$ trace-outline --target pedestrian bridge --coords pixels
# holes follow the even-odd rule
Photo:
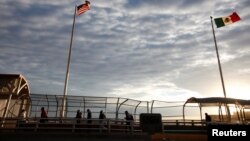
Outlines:
[[[10,140],[16,140],[23,135],[28,134],[22,139],[35,135],[38,137],[46,134],[47,136],[42,138],[50,138],[57,137],[55,140],[70,138],[74,135],[75,139],[83,137],[89,139],[99,137],[99,139],[114,140],[120,140],[119,137],[123,137],[129,140],[147,140],[165,138],[165,135],[158,135],[153,137],[144,126],[141,122],[140,116],[145,113],[150,114],[161,114],[160,129],[159,133],[168,134],[168,137],[172,136],[173,139],[178,136],[185,140],[189,140],[186,137],[191,134],[196,136],[189,138],[193,140],[197,137],[201,137],[197,140],[203,140],[206,135],[206,124],[202,115],[208,111],[217,111],[212,114],[213,123],[224,124],[232,123],[243,124],[248,124],[250,117],[250,105],[249,100],[245,100],[225,98],[191,98],[186,101],[160,101],[156,100],[150,101],[142,101],[133,99],[117,97],[100,97],[68,95],[68,96],[49,94],[31,94],[28,83],[24,76],[19,74],[0,74],[0,130],[1,138],[8,138]],[[40,123],[41,107],[44,107],[48,113],[48,122],[44,123]],[[129,125],[126,124],[124,111],[128,111],[136,119]],[[19,115],[23,108],[26,112],[26,118],[24,123],[19,123]],[[86,109],[90,109],[92,113],[92,124],[88,124],[86,117]],[[76,123],[76,111],[79,110],[83,113],[83,117],[80,123]],[[104,111],[107,118],[102,120],[98,118],[101,110]],[[235,112],[231,112],[226,113],[224,109],[228,109]],[[210,109],[210,107],[216,108],[214,110]],[[146,123],[152,123],[155,121],[151,121]],[[102,127],[100,123],[105,123]],[[157,126],[152,126],[152,130]],[[203,109],[209,107],[209,109]],[[37,137],[35,140],[39,140]],[[159,124],[157,127],[159,129]]]
[[[65,97],[59,94],[36,94],[30,93],[29,84],[23,75],[19,74],[0,74],[0,117],[2,121],[8,118],[17,118],[22,109],[25,109],[27,118],[39,118],[41,113],[40,109],[43,107],[47,110],[49,118],[74,118],[76,115],[76,111],[79,110],[83,113],[83,117],[86,117],[87,108],[91,110],[93,118],[98,118],[101,110],[103,111],[108,119],[120,120],[125,118],[124,112],[127,111],[132,114],[136,122],[139,122],[141,113],[160,113],[163,121],[168,121],[175,120],[179,121],[204,120],[203,116],[206,111],[212,111],[208,114],[212,115],[213,121],[220,122],[239,122],[244,123],[249,122],[250,116],[250,101],[246,100],[227,98],[191,98],[186,101],[161,101],[157,100],[149,101],[144,101],[127,98],[117,97],[98,97],[74,95],[69,95]]]

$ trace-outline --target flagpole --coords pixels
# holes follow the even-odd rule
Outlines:
[[[75,6],[75,8],[73,22],[71,34],[70,46],[69,51],[68,58],[67,67],[65,81],[64,86],[64,90],[63,101],[62,106],[61,117],[64,117],[65,115],[65,113],[66,100],[67,92],[68,82],[70,67],[71,54],[72,48],[73,38],[74,32],[75,22],[76,14],[76,10],[77,6]]]
[[[211,22],[213,34],[215,46],[217,57],[219,69],[221,81],[224,95],[225,99],[227,96],[226,95],[226,91],[225,87],[224,82],[222,71],[220,60],[218,49],[217,44],[215,33],[213,23],[213,18],[214,17],[210,16],[211,20]]]

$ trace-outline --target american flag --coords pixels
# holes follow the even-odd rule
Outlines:
[[[85,1],[85,4],[80,4],[82,5],[77,6],[77,16],[78,16],[87,11],[90,9],[90,2],[89,1]]]

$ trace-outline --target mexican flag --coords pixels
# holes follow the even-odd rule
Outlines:
[[[226,17],[215,18],[214,20],[217,27],[217,28],[225,26],[231,24],[240,20],[241,20],[237,13],[235,12],[232,13],[232,14]]]

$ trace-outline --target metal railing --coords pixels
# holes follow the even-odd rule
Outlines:
[[[42,123],[39,121],[43,118],[27,118],[26,121],[20,121],[20,119],[16,118],[6,118],[5,121],[1,120],[1,124],[2,126],[0,128],[3,132],[3,130],[8,131],[31,132],[57,132],[88,133],[108,133],[106,134],[113,133],[121,132],[123,133],[127,132],[134,133],[142,133],[142,131],[138,122],[133,122],[132,121],[130,125],[125,124],[129,121],[122,120],[108,119],[99,120],[101,119],[91,119],[92,123],[90,124],[87,119],[80,119],[80,123],[79,121],[78,123],[79,119],[73,118],[46,118],[46,122]]]
[[[96,119],[92,119],[90,124],[87,119],[81,119],[71,118],[46,118],[47,121],[44,124],[39,121],[43,118],[27,118],[25,122],[17,118],[6,118],[5,121],[1,120],[1,124],[0,131],[21,132],[41,132],[72,133],[91,134],[89,133],[98,134],[107,134],[120,133],[124,134],[125,133],[140,134],[144,132],[140,125],[140,122],[133,122],[132,121],[130,125],[126,125],[128,121],[121,119],[115,120],[117,119],[102,119],[104,120]],[[195,120],[190,120],[186,121],[180,120],[166,120],[162,122],[162,133],[178,132],[182,133],[193,132],[206,133],[206,125],[207,125],[205,121]]]
[[[207,123],[205,121],[197,120],[167,120],[168,121],[163,121],[162,123],[163,129],[163,133],[169,133],[173,132],[178,133],[205,133],[207,132],[206,125],[207,127]]]

